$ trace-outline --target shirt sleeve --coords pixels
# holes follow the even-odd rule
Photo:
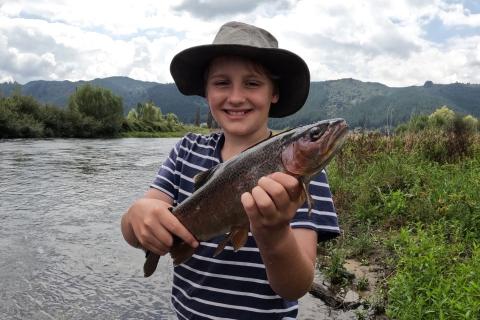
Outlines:
[[[304,203],[302,207],[298,209],[297,213],[292,220],[290,224],[292,228],[305,228],[315,230],[318,235],[318,241],[325,241],[333,238],[339,235],[340,231],[337,216],[325,170],[322,170],[321,172],[312,178],[308,189],[313,201],[310,215],[308,211],[308,203]]]
[[[177,170],[177,162],[179,159],[180,146],[182,145],[184,139],[180,139],[172,149],[157,173],[156,177],[150,186],[163,192],[175,200],[178,196],[179,182],[180,178],[180,174]]]

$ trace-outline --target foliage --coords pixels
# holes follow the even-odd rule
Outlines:
[[[414,149],[424,156],[426,159],[442,163],[456,161],[466,156],[471,155],[473,151],[475,132],[477,132],[477,127],[478,120],[472,116],[461,117],[445,106],[433,112],[430,116],[418,116],[414,117],[407,123],[400,126],[396,130],[398,134],[404,135],[406,143],[406,148]]]
[[[428,114],[443,105],[447,105],[453,110],[464,115],[470,114],[475,117],[480,117],[480,85],[454,83],[446,85],[430,83],[426,86],[413,86],[402,88],[392,88],[379,83],[364,82],[352,79],[342,79],[333,81],[311,82],[309,96],[303,108],[293,115],[283,118],[271,119],[270,124],[272,128],[279,129],[300,125],[327,118],[343,117],[347,120],[352,128],[359,127],[364,128],[389,130],[399,124],[408,121],[412,115]],[[137,81],[126,77],[110,77],[88,81],[73,82],[65,81],[33,81],[21,86],[22,92],[42,102],[62,107],[66,106],[70,95],[74,93],[76,87],[88,83],[93,86],[105,88],[117,96],[122,97],[126,112],[136,107],[138,102],[150,101],[157,105],[161,105],[164,114],[174,112],[183,123],[206,122],[208,115],[208,107],[204,98],[197,96],[185,96],[181,94],[173,83],[163,84],[152,82]],[[16,84],[0,83],[0,94],[11,95]],[[196,110],[200,109],[200,118],[198,122]]]
[[[179,121],[176,115],[172,114],[162,115],[161,110],[152,103],[138,104],[137,108],[132,110],[127,117],[123,117],[123,110],[121,99],[104,89],[87,86],[78,89],[71,97],[69,108],[63,109],[48,105],[42,105],[30,96],[24,96],[18,90],[10,97],[0,97],[0,138],[43,138],[58,137],[69,138],[73,137],[84,138],[127,136],[178,136],[186,132],[184,125]],[[198,128],[188,127],[193,131],[198,131]]]
[[[347,271],[344,266],[346,254],[345,250],[341,248],[334,248],[331,252],[330,260],[326,263],[322,264],[324,265],[323,272],[328,280],[334,285],[345,284],[352,279],[347,275]]]
[[[85,136],[89,137],[102,136],[117,136],[123,124],[123,107],[121,98],[113,95],[111,91],[98,87],[94,87],[88,84],[78,88],[76,92],[70,97],[68,107],[70,111],[74,113],[78,112],[82,118],[77,132],[86,132]]]
[[[342,149],[328,167],[329,179],[343,234],[332,251],[340,248],[348,252],[350,258],[367,259],[373,264],[384,266],[386,291],[384,304],[389,316],[395,319],[478,319],[480,307],[478,302],[480,281],[477,270],[480,262],[480,194],[480,135],[460,116],[444,109],[433,116],[416,116],[397,130],[397,135],[386,136],[376,132],[368,132],[350,135]]]
[[[0,138],[11,138],[15,137],[24,138],[30,138],[41,137],[43,134],[43,126],[41,122],[41,110],[40,106],[33,98],[22,96],[16,93],[11,98],[0,98]]]
[[[396,253],[399,256],[396,275],[389,283],[390,289],[388,293],[389,303],[387,310],[387,315],[395,319],[480,319],[480,275],[478,271],[480,267],[480,245],[465,243],[461,236],[462,230],[455,226],[447,223],[437,223],[425,228],[420,227],[417,231],[402,229],[398,235]]]
[[[455,112],[451,110],[446,106],[442,106],[442,107],[438,109],[434,112],[428,116],[428,121],[432,123],[434,127],[442,128],[443,127],[448,127],[450,123],[452,123],[455,118]]]
[[[123,124],[123,131],[142,132],[167,132],[182,131],[183,125],[174,114],[170,113],[166,115],[162,115],[160,108],[156,106],[151,102],[143,104],[139,103],[136,108],[132,109],[128,114]]]
[[[362,291],[368,290],[369,288],[369,283],[368,278],[364,277],[362,277],[358,279],[356,284],[357,290]]]
[[[136,120],[146,122],[153,122],[162,120],[162,114],[160,108],[155,106],[155,104],[151,102],[143,103],[138,103],[136,108],[130,110],[127,116],[127,120]]]
[[[462,119],[466,126],[468,131],[480,131],[480,123],[477,118],[474,117],[470,115],[467,115]]]

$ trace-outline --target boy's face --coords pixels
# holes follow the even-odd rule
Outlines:
[[[210,65],[206,81],[206,98],[211,110],[213,116],[224,132],[239,137],[252,138],[257,136],[263,137],[267,128],[267,124],[270,105],[278,101],[278,94],[275,93],[274,85],[270,78],[266,75],[262,68],[248,60],[237,57],[218,57],[213,60]]]

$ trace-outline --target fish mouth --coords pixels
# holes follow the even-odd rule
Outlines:
[[[328,136],[328,140],[326,142],[327,149],[325,153],[325,160],[327,163],[330,159],[337,151],[342,146],[346,139],[348,131],[348,126],[346,122],[342,119],[334,122],[330,124],[325,133],[326,136]]]
[[[327,128],[320,139],[319,138],[316,142],[319,146],[318,160],[316,168],[314,171],[318,170],[319,167],[323,167],[328,164],[333,157],[336,153],[341,147],[345,141],[347,136],[348,130],[348,126],[345,120],[341,119],[335,119],[330,122]]]
[[[330,152],[334,152],[343,145],[344,142],[346,138],[348,131],[348,127],[347,123],[343,120],[339,120],[339,122],[337,122],[330,126],[327,130],[328,131],[333,131],[329,137],[327,145],[331,146],[330,148]]]

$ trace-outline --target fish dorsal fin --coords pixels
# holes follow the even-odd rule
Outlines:
[[[205,171],[199,173],[194,176],[194,184],[195,190],[197,190],[201,187],[213,176],[214,172],[218,169],[219,165],[217,165]]]

